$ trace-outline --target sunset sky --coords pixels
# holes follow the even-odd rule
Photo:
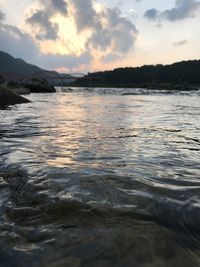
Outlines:
[[[16,57],[22,58],[28,62],[39,66],[46,69],[53,69],[63,72],[83,72],[103,70],[127,66],[138,66],[146,64],[166,64],[178,61],[192,59],[200,59],[200,1],[196,0],[5,0],[0,0],[0,50],[7,52]]]

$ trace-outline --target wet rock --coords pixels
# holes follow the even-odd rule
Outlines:
[[[32,93],[55,93],[56,91],[56,90],[53,86],[48,84],[47,82],[43,81],[35,81],[37,82],[32,82],[24,85],[24,87],[29,89]]]
[[[19,95],[18,95],[11,90],[9,89],[4,85],[0,85],[0,108],[2,108],[6,106],[12,105],[25,103],[29,103],[31,101],[27,99]]]

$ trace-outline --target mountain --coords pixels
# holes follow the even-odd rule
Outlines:
[[[27,63],[21,59],[17,59],[13,57],[7,53],[0,51],[0,75],[4,77],[4,79],[8,79],[9,80],[14,78],[15,79],[21,78],[22,77],[26,77],[38,72],[42,71],[42,69],[38,67]]]
[[[65,83],[70,82],[72,81],[70,75],[64,74],[66,75],[61,75],[55,71],[50,71],[42,69],[34,65],[28,63],[21,59],[12,57],[11,55],[2,51],[0,51],[0,81],[2,76],[2,80],[11,81],[11,80],[15,81],[19,81],[35,79],[41,79],[45,78],[50,84],[57,85],[63,85],[63,79]]]

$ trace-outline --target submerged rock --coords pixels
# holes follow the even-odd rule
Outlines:
[[[7,86],[0,85],[0,107],[3,107],[11,105],[26,103],[28,103],[31,101],[27,99],[19,95],[18,95],[11,90],[6,87]]]

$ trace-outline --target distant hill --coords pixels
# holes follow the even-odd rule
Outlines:
[[[23,60],[21,59],[17,59],[13,57],[7,53],[0,51],[0,75],[4,77],[4,79],[8,78],[9,79],[13,77],[13,78],[17,78],[17,76],[29,76],[34,73],[42,71],[42,69],[38,67],[27,63]]]
[[[64,80],[67,84],[67,74],[63,74],[61,75],[55,71],[48,71],[40,68],[34,65],[28,63],[21,59],[12,57],[11,55],[2,51],[0,51],[0,77],[1,77],[5,80],[9,81],[13,80],[14,81],[20,81],[24,79],[32,79],[36,78],[37,79],[44,78],[53,84],[57,84],[61,83],[60,77],[65,77]],[[70,77],[68,82],[72,82],[71,81]]]
[[[119,68],[109,71],[90,73],[84,79],[80,79],[73,84],[79,86],[98,86],[121,87],[142,87],[146,88],[181,89],[191,89],[194,87],[200,87],[200,60],[191,60],[189,61],[184,61],[176,63],[169,65],[147,65],[140,67],[134,67]]]

